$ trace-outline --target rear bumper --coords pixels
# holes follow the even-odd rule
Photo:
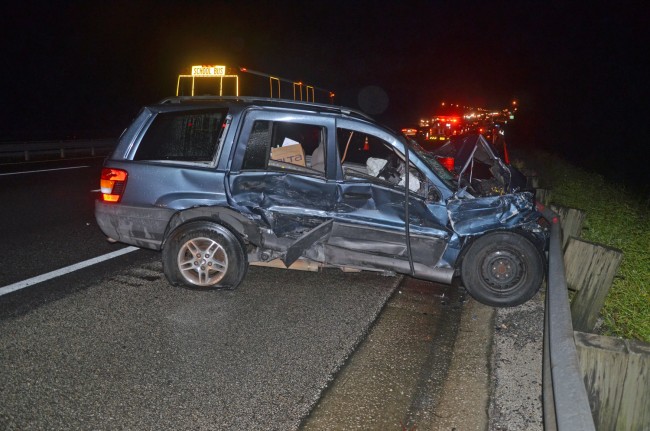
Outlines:
[[[160,250],[164,235],[170,219],[174,213],[174,210],[159,208],[144,208],[112,203],[107,203],[97,200],[95,204],[95,218],[102,232],[108,237],[117,241],[144,248]]]

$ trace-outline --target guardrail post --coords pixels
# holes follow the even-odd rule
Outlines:
[[[580,364],[595,424],[599,430],[615,430],[619,431],[646,430],[650,429],[650,365],[650,345],[639,342],[574,331],[574,336]]]
[[[571,309],[573,328],[578,331],[589,332],[593,330],[597,321],[599,314],[622,259],[623,254],[621,250],[581,240],[571,237],[567,244],[564,259],[566,270],[566,280],[568,288],[577,292],[571,303]]]
[[[537,175],[533,174],[528,174],[530,175],[526,175],[527,181],[527,187],[530,188],[535,189],[539,188],[539,178]]]
[[[636,340],[626,340],[628,351],[628,371],[625,377],[623,396],[623,402],[616,426],[617,430],[639,429],[650,430],[650,345]]]
[[[30,159],[29,152],[28,150],[24,150],[24,153],[25,161],[29,161]]]
[[[562,245],[563,251],[566,247],[566,245],[570,237],[580,237],[584,221],[586,217],[586,213],[582,210],[579,209],[561,206],[551,205],[551,209],[559,215],[562,229]]]
[[[546,206],[548,206],[550,202],[551,198],[551,190],[547,189],[537,188],[535,192],[535,199],[539,202]]]

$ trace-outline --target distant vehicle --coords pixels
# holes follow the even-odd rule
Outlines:
[[[410,137],[415,137],[417,136],[418,130],[416,127],[405,127],[407,128],[402,128],[401,131],[405,136]]]
[[[332,105],[242,97],[174,97],[144,108],[122,135],[112,156],[106,160],[101,176],[101,194],[95,205],[96,222],[109,238],[133,245],[162,251],[163,270],[170,284],[199,289],[234,288],[242,282],[249,264],[277,262],[287,268],[300,260],[319,266],[405,274],[418,278],[449,284],[458,275],[470,295],[491,306],[514,306],[534,296],[543,281],[548,232],[529,192],[484,197],[468,189],[415,142],[384,127],[357,111]]]
[[[520,171],[499,157],[499,151],[480,134],[471,134],[452,137],[446,144],[431,152],[436,159],[449,171],[455,176],[458,188],[467,187],[470,193],[480,196],[514,193],[524,191],[533,191],[527,189],[527,179]]]
[[[447,141],[450,137],[463,134],[465,125],[462,116],[458,115],[440,115],[426,121],[419,128],[418,133],[423,141],[433,141],[431,144],[435,145]]]

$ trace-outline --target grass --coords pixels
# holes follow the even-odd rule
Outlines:
[[[534,154],[534,158],[526,158],[525,165],[537,171],[540,177],[541,187],[551,189],[551,202],[559,205],[581,209],[587,213],[581,237],[586,240],[617,248],[623,251],[622,263],[611,287],[601,313],[603,324],[599,332],[607,335],[639,340],[650,344],[650,220],[649,213],[650,201],[647,196],[640,196],[618,185],[609,183],[600,175],[577,168],[555,156],[542,152]]]

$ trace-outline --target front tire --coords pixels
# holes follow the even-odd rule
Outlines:
[[[461,276],[463,284],[470,295],[480,302],[489,306],[506,307],[519,305],[532,298],[539,289],[544,278],[545,268],[544,258],[532,242],[520,234],[504,231],[487,233],[471,243],[461,262]]]
[[[241,282],[246,274],[248,263],[241,243],[235,235],[225,227],[215,223],[207,222],[191,222],[179,228],[172,233],[162,250],[162,257],[164,273],[171,284],[197,289],[236,288]]]

